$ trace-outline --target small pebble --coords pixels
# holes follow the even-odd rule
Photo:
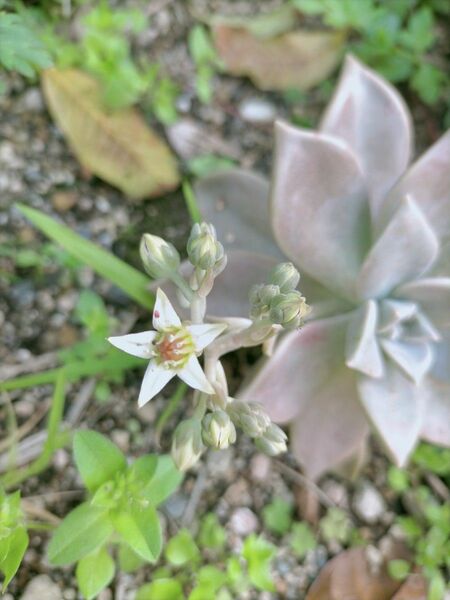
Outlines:
[[[271,470],[271,459],[267,456],[263,454],[258,453],[253,456],[250,463],[250,474],[253,481],[257,482],[261,482],[266,481],[270,474]]]
[[[239,106],[239,113],[242,119],[248,122],[255,123],[264,124],[273,122],[275,120],[277,112],[275,106],[271,103],[261,98],[255,97],[251,97],[243,100]]]
[[[229,523],[230,529],[236,534],[243,537],[257,531],[259,524],[258,520],[256,516],[250,509],[245,507],[241,507],[234,510],[231,516]]]
[[[47,575],[40,575],[33,578],[26,587],[24,592],[20,599],[21,600],[63,600],[63,596],[59,586],[54,583]]]
[[[386,510],[386,504],[380,492],[367,481],[362,483],[356,492],[353,498],[352,506],[355,513],[362,521],[368,524],[375,524],[381,519]]]
[[[243,478],[240,478],[230,486],[226,491],[223,498],[227,501],[230,506],[247,506],[251,505],[252,501],[249,485],[247,481]]]

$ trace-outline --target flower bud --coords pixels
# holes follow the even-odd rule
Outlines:
[[[251,306],[250,315],[254,318],[260,317],[266,312],[268,311],[271,303],[280,293],[280,289],[277,285],[269,284],[259,284],[252,286],[250,291],[249,298]]]
[[[261,436],[255,440],[255,446],[264,453],[270,456],[274,456],[287,451],[287,436],[283,430],[275,424],[271,423]]]
[[[196,267],[202,270],[207,270],[212,269],[224,258],[224,250],[222,244],[217,241],[215,229],[212,225],[203,222],[202,224],[197,223],[193,225],[187,245],[187,250],[190,262]]]
[[[192,467],[199,459],[205,448],[202,440],[201,421],[195,418],[191,418],[186,420],[181,421],[175,430],[172,441],[171,454],[175,464],[180,471],[185,471]]]
[[[228,414],[222,410],[216,410],[204,416],[202,423],[202,432],[203,442],[208,445],[218,449],[224,449],[236,441],[236,432],[235,427]]]
[[[300,274],[291,262],[285,262],[277,265],[272,271],[269,278],[269,282],[279,287],[281,293],[286,293],[295,289],[300,281]]]
[[[158,278],[165,277],[172,272],[177,271],[180,264],[180,257],[178,252],[174,246],[160,237],[147,233],[142,235],[140,246],[140,253],[143,264],[146,271],[152,278]]]
[[[304,316],[309,313],[310,308],[306,303],[305,298],[297,291],[292,291],[285,294],[281,294],[272,300],[270,307],[269,317],[272,322],[273,323],[282,325],[285,329],[294,329],[300,327]]]
[[[233,400],[227,407],[227,411],[234,424],[240,427],[242,431],[251,437],[260,437],[271,423],[270,419],[259,404],[251,402],[249,403],[237,400]]]

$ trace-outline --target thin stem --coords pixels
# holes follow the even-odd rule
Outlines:
[[[20,483],[30,477],[38,474],[47,468],[56,449],[65,446],[71,435],[67,432],[60,432],[59,430],[63,415],[65,398],[65,393],[66,375],[64,369],[60,369],[56,379],[52,403],[47,424],[47,438],[40,456],[33,462],[25,468],[12,471],[0,479],[0,484],[7,488],[15,487]]]
[[[194,324],[199,324],[203,323],[203,321],[206,309],[206,299],[198,295],[198,293],[194,293],[191,303],[191,319]]]
[[[174,394],[170,398],[164,410],[159,417],[156,424],[155,433],[156,440],[158,444],[163,430],[167,422],[171,417],[174,413],[183,399],[186,393],[187,389],[187,385],[184,383],[180,383],[177,388]]]
[[[194,294],[190,287],[181,275],[177,272],[172,272],[169,276],[170,280],[178,287],[185,297],[188,302],[192,302]]]

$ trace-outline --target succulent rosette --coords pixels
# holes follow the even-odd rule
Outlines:
[[[243,315],[249,310],[245,290],[275,263],[288,257],[301,272],[300,289],[313,309],[304,328],[286,333],[279,340],[271,357],[262,361],[253,379],[242,390],[239,398],[261,403],[275,422],[290,424],[290,448],[313,478],[360,455],[372,426],[396,464],[404,465],[420,438],[437,444],[450,445],[450,134],[446,133],[412,167],[413,139],[410,114],[398,91],[351,56],[346,61],[337,90],[316,132],[278,122],[272,184],[261,176],[239,169],[211,175],[198,183],[196,191],[203,217],[214,224],[228,254],[227,277],[220,276],[209,302],[220,314],[224,305]]]

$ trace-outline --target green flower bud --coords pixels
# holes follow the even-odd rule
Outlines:
[[[293,264],[289,262],[278,264],[272,271],[268,280],[273,284],[279,286],[280,292],[285,293],[292,291],[296,288],[300,280],[300,274]]]
[[[264,453],[270,456],[274,456],[287,451],[287,436],[283,430],[275,424],[271,423],[261,436],[255,440],[255,446]]]
[[[140,246],[140,255],[146,271],[152,278],[158,278],[165,277],[172,272],[177,271],[180,264],[180,257],[178,252],[174,246],[160,237],[147,233],[142,236]]]
[[[236,441],[236,429],[228,414],[222,410],[216,410],[204,416],[202,423],[202,432],[203,442],[208,445],[218,449],[224,449]]]
[[[292,291],[285,294],[280,294],[278,297],[274,298],[270,305],[269,317],[272,323],[281,325],[286,329],[294,329],[300,327],[304,316],[309,313],[310,308],[306,303],[305,298],[297,291]]]
[[[271,423],[270,419],[259,404],[251,402],[249,403],[237,400],[233,400],[227,407],[227,411],[234,424],[242,429],[242,431],[251,437],[260,437]]]
[[[199,459],[205,448],[202,440],[201,421],[195,418],[191,418],[186,420],[181,421],[175,430],[172,441],[171,454],[175,464],[180,471],[185,471],[192,467]]]
[[[280,293],[280,289],[277,285],[269,284],[259,284],[252,286],[250,291],[249,298],[251,306],[250,314],[254,319],[261,316],[268,311],[271,303]]]
[[[187,245],[188,256],[191,263],[196,267],[205,271],[213,268],[219,263],[223,262],[224,254],[223,246],[217,241],[215,229],[212,225],[203,222],[202,224],[197,223],[193,225]]]

